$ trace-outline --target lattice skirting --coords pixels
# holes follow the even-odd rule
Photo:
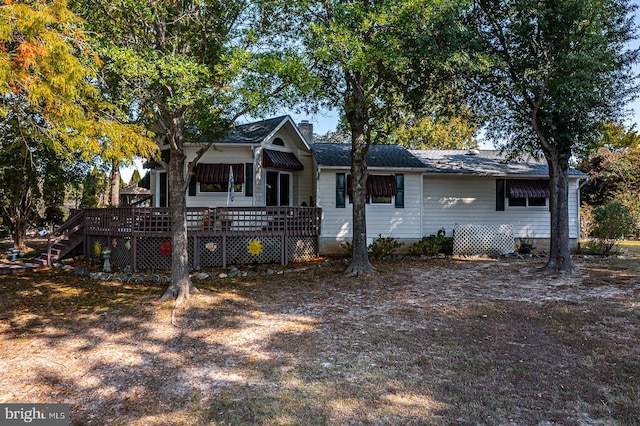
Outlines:
[[[307,259],[313,258],[318,256],[319,250],[317,238],[313,237],[302,237],[297,239],[289,238],[287,242],[287,257],[289,261],[301,261]]]
[[[514,247],[513,226],[509,224],[495,225],[459,225],[454,228],[454,243],[453,252],[454,256],[477,255],[482,255],[495,256],[510,253],[514,251]]]
[[[191,269],[223,266],[223,253],[226,252],[226,265],[236,264],[279,263],[283,260],[283,236],[261,236],[259,237],[226,237],[226,247],[222,237],[195,238],[191,237],[188,240],[189,265]],[[136,269],[148,271],[167,270],[171,269],[171,260],[170,251],[166,251],[170,244],[170,238],[151,237],[139,238],[134,241],[129,238],[88,237],[88,257],[103,262],[102,256],[97,254],[105,247],[111,246],[111,256],[110,261],[113,268],[122,270],[127,267],[132,267],[135,260]],[[286,259],[290,262],[312,258],[318,256],[318,246],[316,237],[304,237],[296,238],[288,237],[286,241]],[[198,248],[193,246],[197,242]]]
[[[170,250],[171,238],[146,237],[136,239],[136,266],[138,270],[167,270],[171,269],[171,254]],[[193,244],[193,240],[189,237],[188,244],[189,267],[193,268],[194,249]]]
[[[281,242],[282,238],[278,236],[267,236],[263,237],[227,237],[227,264],[241,264],[264,263],[280,263],[281,259]]]

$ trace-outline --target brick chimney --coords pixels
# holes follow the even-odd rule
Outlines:
[[[298,128],[300,132],[303,136],[307,143],[309,144],[313,143],[313,124],[311,123],[307,120],[303,120],[298,124]]]

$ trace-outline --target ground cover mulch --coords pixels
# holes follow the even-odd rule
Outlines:
[[[288,425],[411,424],[422,425],[640,425],[640,259],[575,258],[578,274],[560,277],[543,273],[544,259],[457,260],[450,259],[392,260],[375,263],[379,273],[356,279],[343,277],[344,263],[293,273],[198,281],[201,291],[175,312],[175,326],[171,324],[172,304],[158,301],[165,283],[99,282],[61,269],[0,278],[0,402],[31,402],[70,403],[72,424],[103,425]]]

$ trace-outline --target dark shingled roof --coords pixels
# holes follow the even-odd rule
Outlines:
[[[424,168],[422,162],[413,155],[404,147],[397,145],[372,145],[366,159],[368,167],[393,168]],[[329,167],[350,167],[351,163],[351,144],[313,143],[311,148],[318,165]]]
[[[514,161],[506,161],[505,155],[495,150],[480,150],[476,151],[456,150],[411,150],[411,153],[421,160],[426,168],[426,173],[445,174],[468,174],[488,176],[510,176],[514,175],[531,176],[548,176],[548,167],[546,162],[530,158]],[[587,176],[571,167],[569,174],[573,176]]]
[[[237,126],[236,127],[233,132],[224,138],[217,141],[217,143],[248,144],[259,144],[285,120],[289,117],[287,115]]]

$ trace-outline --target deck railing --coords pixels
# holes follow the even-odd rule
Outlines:
[[[200,267],[200,245],[219,239],[222,253],[222,266],[226,266],[229,251],[227,247],[235,241],[236,245],[248,238],[255,239],[261,238],[280,241],[280,262],[287,263],[289,259],[287,246],[296,239],[315,240],[317,245],[321,230],[321,209],[314,207],[205,207],[187,209],[187,225],[188,235],[194,245],[192,264],[196,269]],[[118,208],[85,209],[84,214],[84,232],[87,240],[100,239],[108,243],[119,238],[131,239],[134,248],[131,255],[131,265],[135,270],[137,265],[136,241],[151,238],[169,239],[171,235],[171,208],[126,207]]]
[[[313,207],[211,207],[207,208],[187,208],[187,232],[203,236],[244,236],[267,235],[313,236],[320,235],[321,209]],[[171,236],[171,213],[169,208],[144,208],[128,207],[120,208],[86,209],[84,213],[85,217],[85,231],[88,235],[155,237]]]

